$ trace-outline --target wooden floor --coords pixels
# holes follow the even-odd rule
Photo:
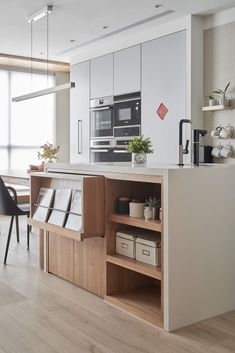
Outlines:
[[[32,234],[31,251],[26,252],[26,241],[24,231],[19,246],[16,242],[14,233],[8,260],[8,264],[5,268],[2,263],[6,239],[5,233],[7,224],[5,219],[0,218],[0,308],[0,353],[88,353],[215,353],[229,353],[235,352],[235,311],[180,330],[172,334],[167,333],[106,304],[103,300],[56,277],[39,271],[38,266],[38,237]],[[21,219],[21,228],[25,226],[25,220]]]

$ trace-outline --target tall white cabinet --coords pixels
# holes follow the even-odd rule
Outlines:
[[[96,58],[91,60],[91,98],[97,98],[114,95],[113,94],[113,53],[107,55]]]
[[[123,50],[118,51],[114,53],[114,95],[118,95],[136,92],[140,91],[141,80],[140,75],[141,77],[141,46],[137,45]]]
[[[148,161],[155,163],[178,163],[178,127],[180,119],[187,118],[186,113],[186,31],[182,31],[147,42],[142,44],[142,132],[146,137],[150,137],[154,148],[154,153],[148,157]],[[163,121],[157,116],[156,111],[162,102],[167,108],[168,112]],[[188,137],[190,140],[190,129],[188,129]]]
[[[71,82],[75,82],[75,88],[70,90],[70,162],[73,163],[85,162],[89,162],[90,157],[89,146],[89,131],[90,127],[89,120],[89,109],[90,87],[89,80],[90,82],[90,71],[89,67],[90,65],[89,61],[72,66],[71,65],[70,78]]]

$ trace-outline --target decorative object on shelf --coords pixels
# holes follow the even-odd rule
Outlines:
[[[155,197],[152,198],[151,195],[147,201],[146,199],[146,203],[147,207],[150,207],[152,211],[152,215],[151,219],[159,219],[160,200]]]
[[[208,106],[213,106],[218,104],[217,98],[216,100],[213,95],[209,94],[211,95],[205,97],[209,99],[208,104],[210,105]]]
[[[230,85],[230,81],[226,86],[224,90],[221,89],[217,89],[212,92],[216,94],[219,96],[218,101],[219,105],[221,105],[228,106],[228,102],[226,98],[226,93]]]
[[[123,230],[125,231],[120,231],[116,233],[116,253],[119,254],[135,259],[136,255],[136,247],[135,240],[136,236],[134,235],[132,235],[131,231],[127,231]]]
[[[117,213],[120,214],[129,214],[129,204],[131,200],[129,197],[119,197],[117,201]]]
[[[57,154],[60,150],[60,146],[54,147],[52,143],[47,142],[43,145],[39,147],[42,149],[42,152],[38,151],[37,153],[38,155],[38,159],[43,160],[46,162],[50,163],[54,161],[52,160],[56,160],[58,159]]]
[[[152,143],[151,142],[150,138],[144,138],[144,136],[137,136],[139,137],[134,137],[134,139],[129,142],[126,148],[128,152],[132,153],[132,164],[135,165],[145,165],[147,162],[147,154],[149,154],[153,153]]]
[[[130,217],[142,218],[144,217],[144,213],[145,203],[140,200],[136,199],[133,199],[129,204],[129,213]]]
[[[151,220],[153,215],[152,208],[148,206],[145,206],[144,211],[144,215],[145,221]]]

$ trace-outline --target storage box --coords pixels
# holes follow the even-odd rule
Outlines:
[[[161,242],[160,235],[158,234],[154,235],[156,236],[149,235],[145,234],[147,235],[142,236],[142,235],[137,237],[136,240],[136,260],[152,265],[157,266],[161,266]]]
[[[117,232],[116,235],[116,253],[119,254],[135,259],[136,253],[136,248],[135,239],[136,237],[130,234],[128,234],[128,230],[127,232]]]

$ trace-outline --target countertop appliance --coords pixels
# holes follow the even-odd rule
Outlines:
[[[199,166],[199,144],[200,136],[205,136],[207,134],[207,130],[194,129],[193,132],[193,159],[194,165]]]
[[[105,97],[91,100],[90,103],[90,114],[91,138],[108,137],[112,137],[113,135],[113,96],[107,96],[109,97]]]

